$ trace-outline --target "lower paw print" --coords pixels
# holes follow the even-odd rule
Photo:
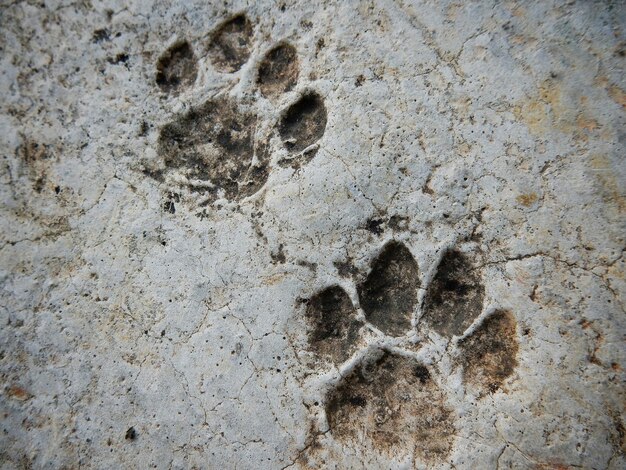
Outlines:
[[[436,272],[425,288],[421,288],[418,264],[408,248],[400,242],[392,241],[384,246],[373,260],[363,280],[354,286],[359,308],[354,306],[347,292],[337,285],[323,289],[305,302],[304,320],[308,326],[304,356],[312,359],[312,376],[317,390],[327,390],[314,398],[322,404],[316,417],[317,423],[298,462],[303,468],[316,468],[331,461],[344,461],[345,465],[379,466],[391,461],[408,463],[416,468],[444,464],[455,447],[456,423],[461,411],[450,397],[458,387],[438,365],[445,358],[456,369],[461,369],[466,400],[476,403],[486,396],[505,389],[506,382],[513,374],[517,365],[518,344],[515,315],[507,310],[497,310],[487,314],[483,312],[484,288],[480,272],[468,255],[456,249],[446,251],[439,262]]]
[[[370,446],[391,456],[404,453],[413,453],[422,460],[431,461],[445,457],[451,449],[454,431],[453,412],[446,405],[444,395],[431,376],[429,369],[415,359],[383,350],[379,350],[369,356],[328,395],[325,408],[329,427],[334,438],[342,442]]]
[[[266,52],[256,67],[256,90],[250,90],[252,98],[240,102],[222,93],[192,108],[161,127],[157,143],[157,159],[144,162],[144,173],[165,185],[168,191],[187,192],[200,207],[211,204],[217,200],[239,201],[256,193],[265,185],[269,177],[272,163],[272,136],[282,143],[286,157],[279,158],[278,165],[298,168],[310,161],[318,150],[317,143],[324,135],[327,121],[327,113],[323,97],[309,88],[280,112],[277,122],[265,122],[258,109],[258,99],[266,99],[275,106],[281,96],[295,89],[299,76],[299,63],[297,49],[286,41],[281,41]],[[218,74],[235,74],[245,67],[255,50],[255,25],[243,12],[221,23],[210,35],[208,43],[199,45],[197,53],[189,40],[179,41],[164,52],[157,62],[155,83],[162,92],[172,96],[179,95],[196,82],[198,75],[198,58],[205,54]]]

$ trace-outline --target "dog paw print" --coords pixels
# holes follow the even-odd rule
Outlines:
[[[254,99],[240,102],[223,94],[194,106],[162,127],[158,136],[156,161],[145,164],[144,173],[167,185],[170,192],[186,189],[202,206],[223,198],[230,201],[239,201],[258,192],[269,179],[272,161],[272,137],[277,136],[285,151],[277,164],[297,168],[307,163],[317,152],[317,143],[325,134],[327,114],[323,96],[309,88],[281,110],[276,122],[268,123],[257,109],[257,99],[266,99],[275,106],[282,96],[297,87],[300,69],[297,49],[284,39],[273,45],[258,62],[255,73],[254,87],[259,93]],[[255,50],[255,25],[243,12],[220,24],[209,36],[208,42],[195,49],[203,50],[215,72],[222,74],[236,74],[248,64]],[[185,40],[173,45],[163,53],[156,63],[156,85],[164,94],[177,96],[195,83],[198,76],[198,56],[190,42]]]
[[[315,371],[333,375],[328,380],[329,391],[319,398],[323,402],[319,434],[329,437],[340,445],[367,452],[372,449],[393,458],[409,458],[419,467],[443,462],[453,449],[457,413],[446,392],[451,386],[437,364],[447,354],[455,370],[461,372],[467,399],[479,399],[505,389],[505,383],[513,374],[517,365],[518,344],[515,315],[500,309],[483,316],[484,288],[480,271],[466,254],[456,249],[446,251],[438,264],[435,274],[425,287],[421,286],[418,264],[408,248],[403,243],[392,241],[383,246],[370,265],[369,273],[355,286],[359,307],[354,306],[346,290],[336,284],[325,288],[306,301],[304,317],[308,326],[305,356],[314,357]],[[307,446],[308,456],[322,445]],[[420,332],[421,344],[415,344],[415,332]],[[435,343],[447,345],[437,349]]]

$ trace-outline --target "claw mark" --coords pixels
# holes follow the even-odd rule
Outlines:
[[[516,319],[510,311],[500,310],[490,315],[471,335],[461,341],[459,345],[462,352],[461,361],[464,367],[464,374],[465,382],[485,392],[494,393],[512,373],[517,365],[517,355],[519,347],[516,331]]]
[[[456,250],[449,250],[443,257],[438,267],[437,273],[429,286],[424,300],[423,315],[422,319],[441,335],[448,337],[462,334],[480,314],[482,310],[484,291],[484,287],[481,281],[480,275],[473,270],[469,261],[464,254]]]
[[[372,357],[345,379],[328,397],[326,412],[331,433],[338,441],[363,444],[366,448],[372,446],[379,451],[393,454],[416,455],[427,462],[440,461],[447,456],[452,446],[454,429],[452,413],[445,404],[445,396],[432,379],[428,369],[413,359],[381,351],[378,357]]]
[[[419,287],[418,266],[410,251],[401,243],[393,241],[386,245],[382,251],[372,264],[372,269],[364,283],[358,286],[358,290],[361,306],[365,312],[367,319],[384,333],[395,336],[404,335],[411,327],[411,318],[417,302],[417,288]]]
[[[294,87],[298,79],[299,71],[296,49],[292,45],[284,43],[277,46],[272,49],[266,54],[259,67],[257,82],[263,95],[270,98],[275,98],[281,94],[290,90]]]
[[[211,36],[211,41],[209,47],[209,54],[216,69],[222,72],[232,73],[238,71],[248,59],[250,55],[253,32],[253,28],[252,24],[245,14],[242,13],[228,20],[218,27]]]
[[[195,82],[197,74],[197,62],[192,49],[188,42],[184,41],[171,47],[158,59],[156,67],[157,71],[156,82],[162,91],[177,94],[185,87],[192,85]]]
[[[314,295],[308,302],[306,315],[312,326],[309,336],[309,342],[311,349],[319,355],[328,357],[335,363],[339,363],[349,358],[355,349],[359,331],[362,325],[355,317],[356,312],[347,293],[340,286],[332,286]]]

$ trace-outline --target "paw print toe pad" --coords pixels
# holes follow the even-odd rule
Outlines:
[[[439,265],[435,276],[428,288],[424,301],[422,320],[442,336],[449,337],[462,334],[481,313],[484,295],[484,287],[479,273],[472,266],[467,256],[456,250],[449,250],[444,255]]]
[[[411,329],[411,319],[417,303],[417,290],[420,284],[418,274],[418,265],[409,250],[402,244],[398,242],[389,242],[372,264],[371,270],[365,281],[358,288],[361,307],[364,311],[369,322],[386,334],[394,336],[405,335]]]
[[[222,72],[230,73],[235,72],[241,68],[247,61],[250,55],[251,51],[253,31],[253,25],[245,14],[239,14],[225,22],[213,32],[209,46],[209,54],[216,69]]]
[[[267,97],[273,99],[290,90],[296,85],[299,73],[299,69],[296,49],[290,44],[283,43],[273,48],[266,54],[259,67],[257,83],[262,94]]]
[[[350,299],[346,292],[340,286],[332,286],[319,292],[309,299],[306,312],[311,328],[309,335],[309,344],[311,349],[319,355],[330,359],[336,364],[346,360],[354,352],[358,338],[359,330],[362,325],[356,318],[356,312]]]
[[[324,134],[327,121],[327,113],[323,98],[316,93],[311,92],[303,96],[289,107],[283,116],[278,130],[287,150],[291,153],[299,153],[319,140]]]
[[[197,63],[196,58],[190,45],[186,40],[173,46],[163,53],[157,62],[157,70],[156,83],[162,91],[177,94],[181,89],[194,83],[197,76]]]
[[[484,392],[495,392],[514,371],[517,365],[517,355],[519,347],[516,332],[516,320],[511,312],[504,310],[498,310],[485,319],[475,332],[460,342],[461,359],[464,369],[465,383]]]

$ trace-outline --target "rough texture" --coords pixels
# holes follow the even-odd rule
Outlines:
[[[181,88],[189,86],[193,84],[197,76],[197,65],[195,56],[188,42],[184,41],[171,47],[158,60],[156,66],[157,72],[156,81],[160,88],[165,92],[179,92]]]
[[[43,2],[5,2],[0,10],[0,418],[0,468],[265,468],[620,469],[626,467],[624,257],[626,167],[624,163],[626,18],[623,2],[407,1],[97,1],[75,3],[54,0]]]
[[[382,356],[365,361],[361,368],[349,376],[327,398],[326,411],[330,431],[334,437],[341,442],[373,448],[392,457],[400,453],[417,454],[421,460],[431,465],[445,459],[451,448],[454,431],[454,422],[451,411],[446,407],[444,395],[434,383],[427,368],[417,363],[414,359],[396,356],[383,351]]]

